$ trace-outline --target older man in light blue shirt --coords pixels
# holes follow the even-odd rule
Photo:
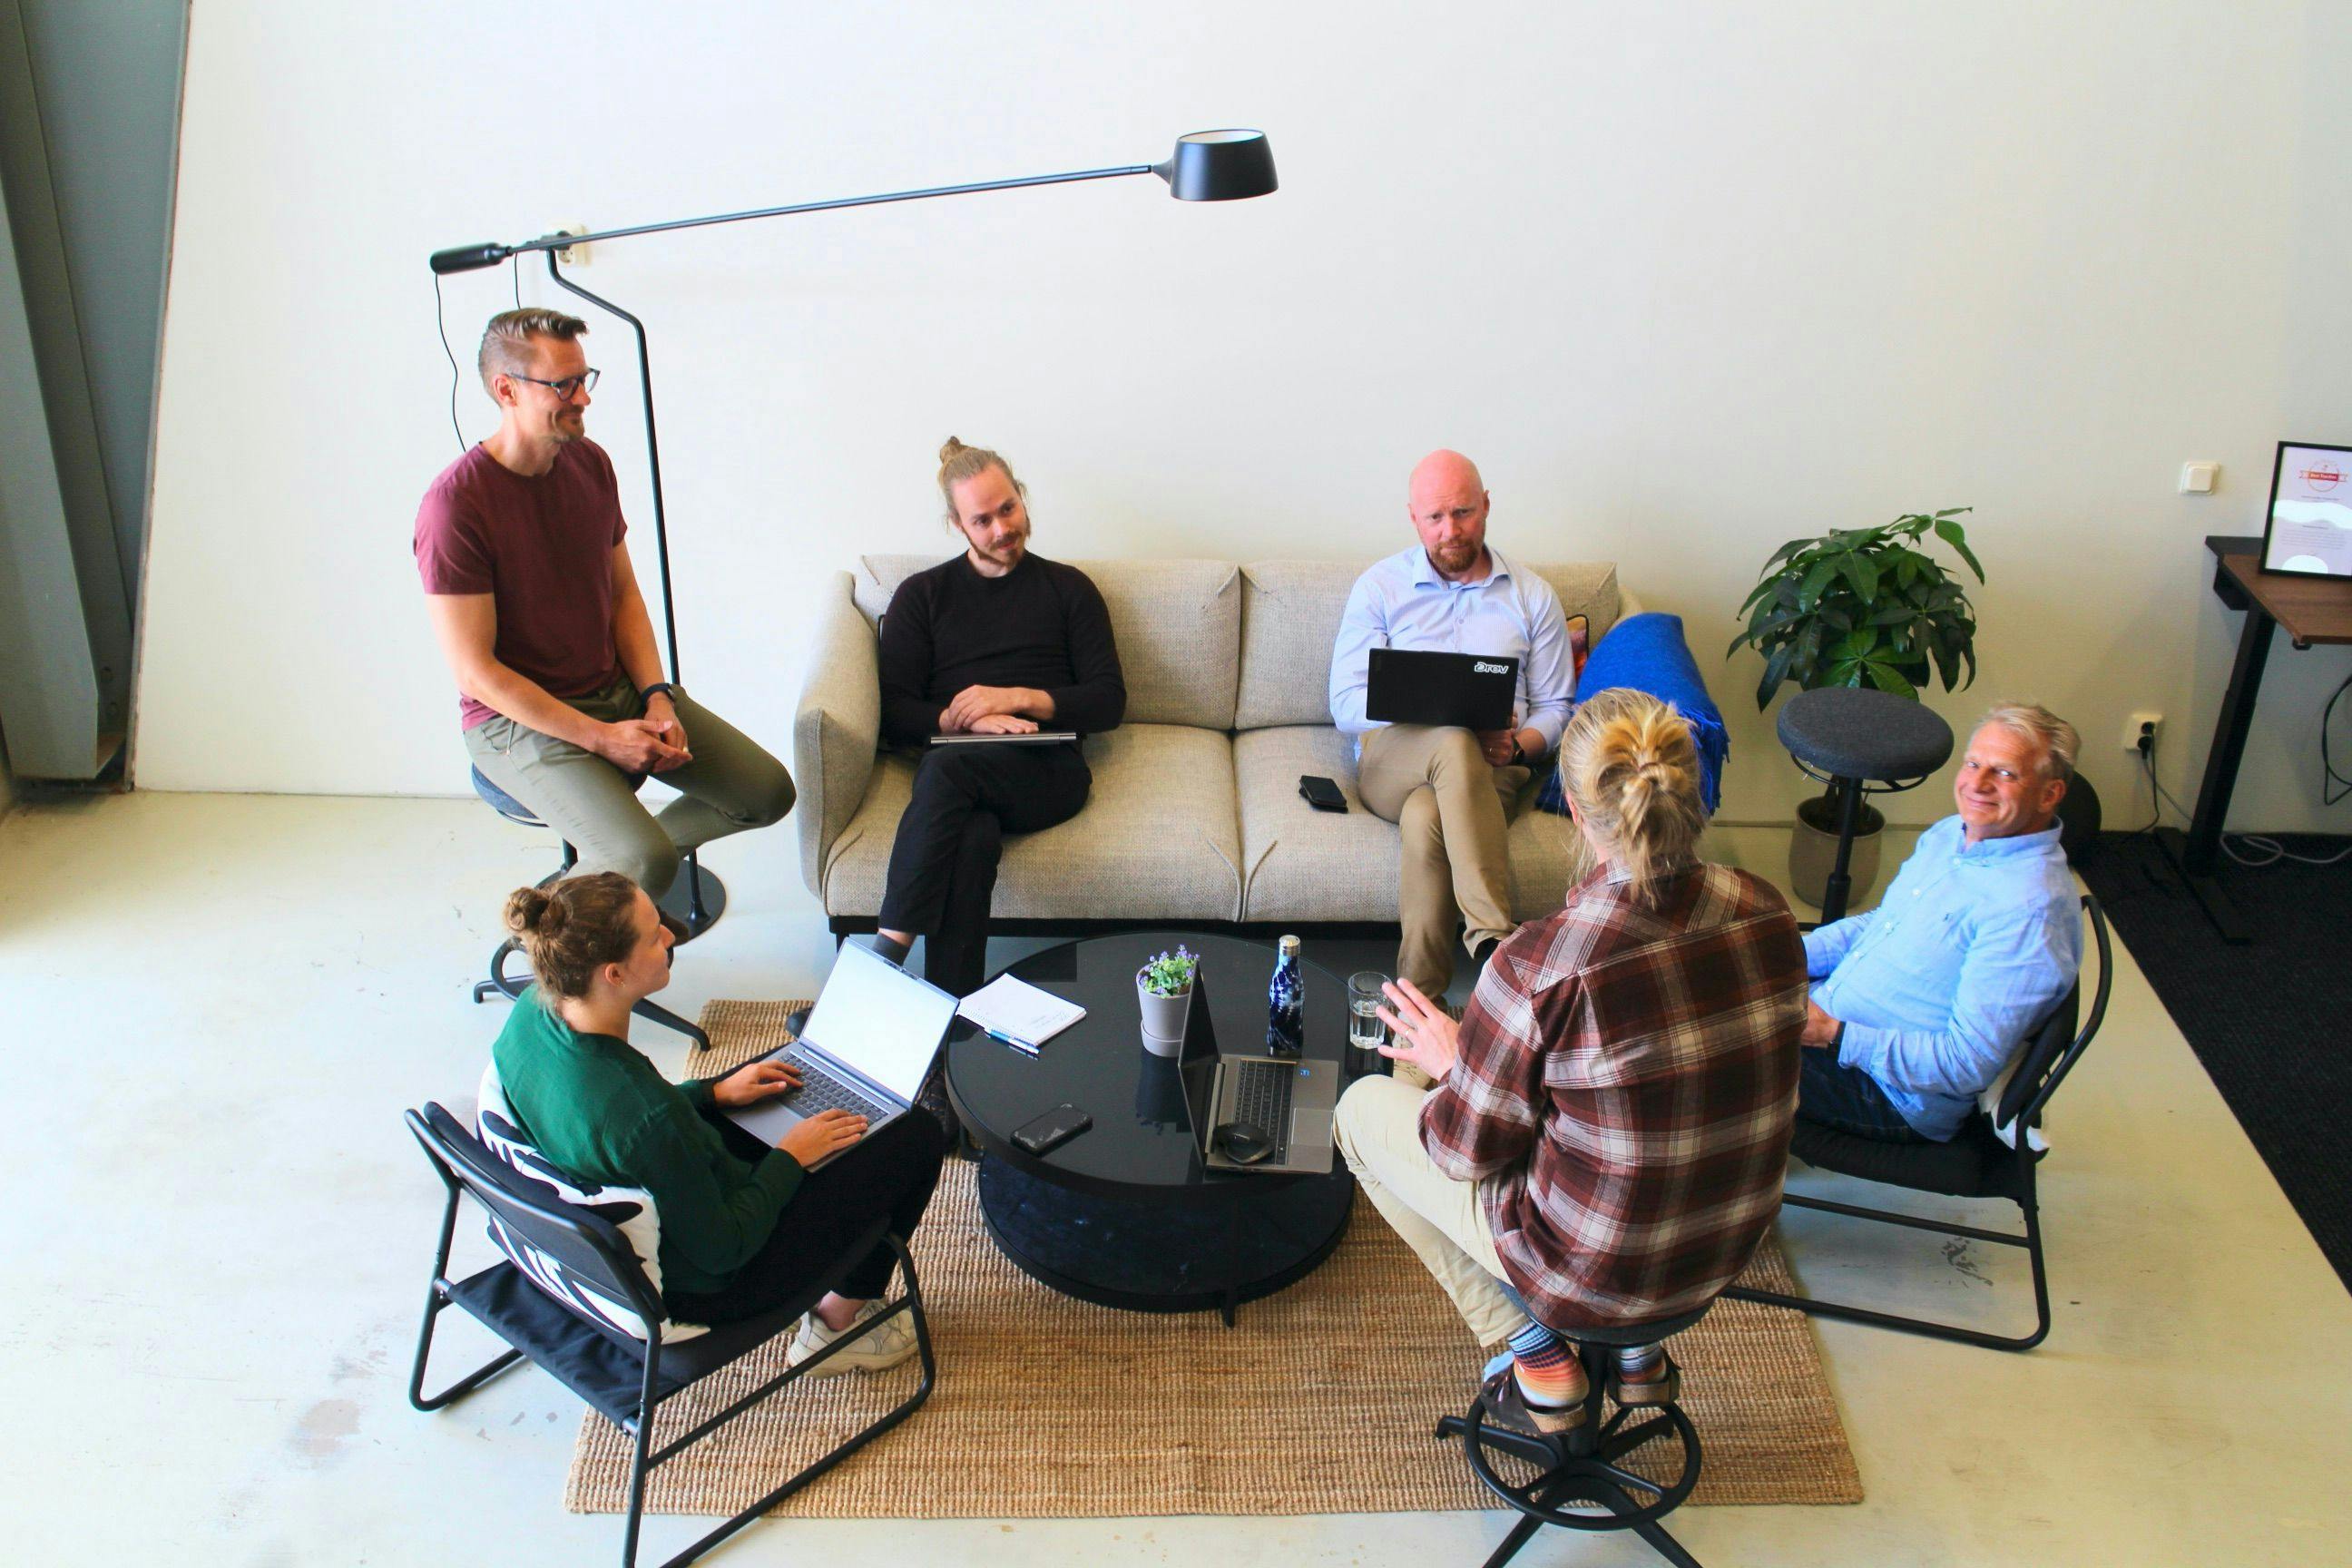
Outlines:
[[[1452,980],[1457,928],[1480,963],[1514,927],[1506,840],[1509,811],[1537,763],[1555,748],[1570,710],[1574,672],[1563,612],[1555,592],[1538,577],[1517,572],[1485,542],[1491,502],[1476,467],[1459,453],[1440,450],[1417,465],[1409,484],[1409,510],[1421,543],[1373,565],[1358,580],[1346,605],[1331,662],[1328,694],[1334,723],[1359,742],[1359,794],[1369,809],[1399,826],[1402,834],[1398,974],[1439,997]],[[1370,649],[1376,646],[1517,658],[1521,662],[1513,728],[1496,731],[1375,723],[1365,715]]]
[[[1976,1101],[2074,984],[2082,943],[2078,898],[2053,820],[2079,742],[2073,728],[2037,706],[2002,703],[1992,710],[1969,740],[1954,789],[1958,813],[1927,830],[1875,910],[1822,927],[1805,937],[1809,973],[1816,982],[1801,1058],[1799,1116],[1857,1135],[1894,1142],[1948,1141],[1960,1130]]]

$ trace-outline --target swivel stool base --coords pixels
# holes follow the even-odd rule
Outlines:
[[[1699,1479],[1703,1455],[1696,1427],[1677,1403],[1618,1407],[1603,1423],[1606,1387],[1616,1364],[1616,1343],[1649,1342],[1696,1321],[1703,1310],[1606,1343],[1597,1336],[1579,1341],[1579,1352],[1589,1384],[1582,1423],[1567,1432],[1540,1437],[1487,1425],[1483,1396],[1474,1400],[1466,1415],[1441,1417],[1434,1435],[1438,1439],[1463,1436],[1469,1466],[1482,1484],[1524,1516],[1486,1560],[1484,1568],[1502,1568],[1544,1524],[1584,1531],[1633,1531],[1677,1568],[1701,1568],[1696,1561],[1658,1521],[1686,1500]],[[1653,1480],[1621,1463],[1636,1450],[1669,1440],[1679,1448],[1679,1464],[1671,1481]],[[1515,1481],[1507,1471],[1525,1475],[1532,1468],[1531,1478]],[[1660,1457],[1674,1451],[1670,1447],[1652,1450]],[[1498,1454],[1512,1462],[1498,1469]]]

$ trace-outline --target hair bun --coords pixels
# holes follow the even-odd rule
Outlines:
[[[952,460],[957,454],[969,449],[960,438],[951,435],[939,450],[939,460],[943,465]]]
[[[509,931],[518,935],[527,933],[551,934],[562,925],[562,912],[545,891],[535,887],[519,889],[510,895],[504,910],[504,921]]]

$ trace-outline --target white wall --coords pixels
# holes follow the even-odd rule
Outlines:
[[[1736,729],[1727,818],[1774,817],[1802,788],[1753,705],[1754,659],[1717,660],[1755,568],[1784,538],[1963,503],[1987,570],[1977,688],[1934,703],[1959,724],[1994,695],[2033,695],[2076,720],[2111,822],[2146,812],[2116,735],[2131,709],[2168,714],[2161,772],[2189,795],[2238,624],[2211,601],[2202,535],[2257,531],[2275,438],[2352,441],[2352,313],[2344,300],[2352,26],[2340,6],[2155,0],[2104,5],[1274,5],[1223,0],[1116,15],[1101,5],[709,6],[651,19],[636,5],[414,3],[392,8],[197,0],[192,25],[135,769],[145,788],[456,794],[465,785],[449,689],[427,640],[407,546],[416,496],[456,451],[424,258],[436,247],[859,193],[1158,159],[1179,131],[1240,122],[1270,132],[1285,185],[1275,198],[1215,208],[1176,205],[1149,178],[813,216],[607,245],[580,279],[644,314],[654,342],[688,682],[752,732],[787,748],[809,585],[860,551],[940,548],[930,454],[950,432],[1005,449],[1034,488],[1039,547],[1053,555],[1368,556],[1405,543],[1403,476],[1429,447],[1457,445],[1486,468],[1498,543],[1531,557],[1613,557],[1652,605],[1682,613]],[[2239,825],[2346,827],[2315,802],[2317,712],[2347,661],[2330,650],[2275,658],[2240,791]],[[647,572],[652,544],[626,332],[600,321],[590,350],[609,373],[591,427],[614,451]],[[446,312],[459,357],[512,287],[504,270],[453,279]],[[2179,464],[2221,460],[2218,496],[2178,497]],[[458,398],[469,439],[493,422],[469,374]],[[1948,810],[1941,785],[1894,803],[1912,821]]]

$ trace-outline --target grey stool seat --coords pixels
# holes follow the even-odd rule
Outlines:
[[[1796,759],[1825,777],[1864,781],[1916,781],[1934,773],[1950,757],[1955,739],[1946,721],[1921,703],[1874,689],[1823,688],[1799,692],[1785,704],[1776,723],[1779,741]]]
[[[1849,868],[1864,793],[1895,793],[1917,786],[1942,766],[1951,754],[1954,735],[1945,721],[1917,701],[1869,688],[1821,688],[1800,692],[1784,705],[1777,723],[1778,736],[1802,770],[1829,784],[1838,808],[1838,847],[1822,903],[1822,922],[1826,925],[1843,917],[1851,885]]]

